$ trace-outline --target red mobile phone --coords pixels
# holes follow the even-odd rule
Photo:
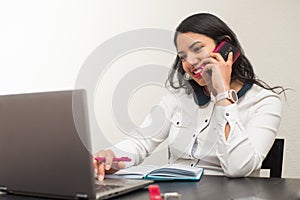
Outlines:
[[[237,60],[240,55],[240,53],[239,49],[238,49],[234,46],[228,42],[224,40],[215,48],[216,49],[212,52],[215,53],[220,53],[224,59],[226,61],[227,61],[228,55],[231,52],[233,52],[233,63]]]

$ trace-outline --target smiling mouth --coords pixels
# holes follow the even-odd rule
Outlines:
[[[194,78],[198,78],[202,75],[202,71],[205,66],[205,64],[202,64],[201,66],[194,69],[192,73],[194,74]]]

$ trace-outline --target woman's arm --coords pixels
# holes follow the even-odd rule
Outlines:
[[[269,94],[257,100],[254,105],[248,108],[249,110],[246,123],[242,124],[239,113],[238,106],[234,104],[227,106],[216,106],[215,114],[214,117],[217,123],[217,129],[219,133],[217,155],[220,161],[221,166],[226,176],[233,177],[242,177],[250,175],[254,171],[260,169],[262,162],[270,149],[275,139],[281,118],[281,112],[282,106],[279,97],[275,94],[270,94]],[[228,127],[225,125],[229,126],[229,132],[226,139],[226,130],[228,131]]]
[[[170,119],[176,107],[174,97],[168,96],[164,97],[159,105],[153,107],[150,113],[146,118],[143,123],[140,127],[133,130],[126,138],[126,139],[109,148],[105,150],[101,150],[94,156],[103,157],[107,158],[105,162],[100,162],[94,161],[94,167],[97,172],[99,180],[103,180],[106,173],[114,173],[120,169],[141,163],[160,143],[164,141],[168,134],[170,126]],[[127,157],[131,158],[131,162],[118,162],[116,163],[112,162],[114,157]]]
[[[141,126],[133,130],[126,139],[122,141],[110,148],[118,157],[127,156],[132,158],[132,162],[126,162],[126,167],[137,165],[143,161],[146,157],[150,155],[157,146],[165,140],[168,136],[171,123],[170,120],[177,106],[176,99],[175,97],[170,95],[163,98],[159,105],[154,106],[151,110],[149,115],[145,119]]]

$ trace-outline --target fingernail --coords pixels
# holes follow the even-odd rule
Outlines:
[[[98,178],[99,181],[102,181],[104,177],[103,175],[99,175]]]
[[[106,165],[105,169],[108,170],[110,169],[110,165]]]

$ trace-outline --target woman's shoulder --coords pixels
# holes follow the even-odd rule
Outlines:
[[[249,95],[251,95],[251,96],[259,98],[268,97],[270,96],[271,97],[279,98],[279,95],[271,90],[266,89],[256,84],[253,84],[249,91]]]
[[[167,88],[168,90],[167,94],[164,95],[162,99],[162,102],[170,107],[172,107],[174,108],[179,106],[183,104],[183,102],[187,103],[189,102],[193,102],[193,96],[192,94],[188,94],[185,89],[181,88],[179,89]]]
[[[186,89],[182,88],[176,89],[169,87],[167,87],[168,94],[167,94],[163,97],[167,98],[175,100],[173,99],[189,98],[194,96],[192,94],[188,94],[186,91]]]
[[[253,84],[251,88],[248,90],[244,96],[245,97],[241,97],[241,101],[243,101],[246,103],[250,103],[255,104],[262,103],[267,104],[265,103],[281,105],[281,99],[279,95],[271,90],[266,89],[258,85],[254,84]]]

